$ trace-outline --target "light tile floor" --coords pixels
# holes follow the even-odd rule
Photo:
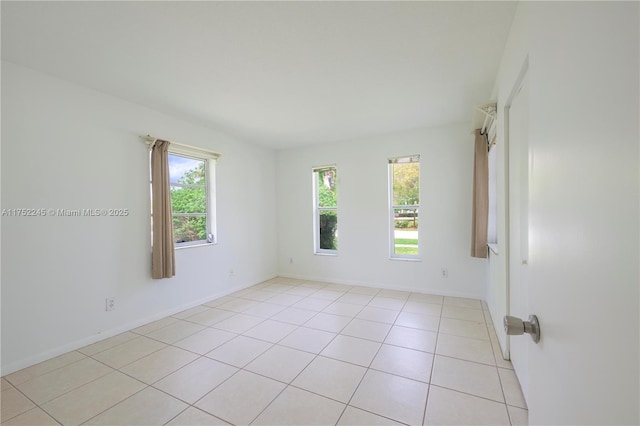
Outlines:
[[[280,278],[276,278],[3,377],[1,395],[1,425],[219,425],[232,424],[279,425],[304,425],[489,424],[493,425],[526,424],[528,415],[522,393],[510,363],[502,359],[485,303],[475,300]]]

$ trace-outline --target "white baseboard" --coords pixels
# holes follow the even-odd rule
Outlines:
[[[338,284],[375,288],[386,289],[390,289],[417,293],[466,298],[485,301],[483,297],[474,293],[451,291],[445,291],[434,289],[418,289],[411,287],[407,287],[389,284],[387,283],[377,283],[369,281],[364,282],[355,280],[339,280],[331,278],[302,275],[279,273],[278,276],[286,278],[324,282]]]

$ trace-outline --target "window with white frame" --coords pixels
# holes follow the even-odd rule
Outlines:
[[[337,254],[338,244],[338,213],[337,190],[337,170],[335,165],[313,168],[314,223],[314,252],[317,254]]]
[[[168,151],[169,174],[172,216],[173,236],[175,248],[193,246],[216,243],[215,221],[215,163],[219,155],[205,150],[179,145],[171,144]]]
[[[389,179],[389,206],[390,228],[390,257],[404,259],[419,259],[419,219],[420,197],[420,155],[414,155],[389,159],[388,165]]]

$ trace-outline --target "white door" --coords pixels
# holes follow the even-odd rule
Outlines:
[[[507,110],[508,136],[508,147],[509,235],[509,315],[528,320],[529,313],[527,278],[529,222],[528,217],[529,201],[529,171],[528,122],[529,118],[528,99],[528,89],[526,76],[521,81]],[[528,357],[527,346],[533,342],[526,336],[515,336],[509,340],[510,356],[515,371],[520,381],[526,399],[528,392]]]
[[[527,397],[530,424],[575,425],[640,425],[640,314],[640,147],[639,25],[640,7],[639,2],[520,2],[511,32],[517,36],[508,43],[504,62],[510,66],[502,81],[504,91],[524,59],[528,65],[527,82],[519,95],[526,93],[529,114],[527,140],[530,162],[528,181],[528,266],[518,266],[518,244],[512,249],[512,314],[525,318],[535,313],[540,321],[541,339],[537,345],[527,335],[510,337],[512,358]],[[516,122],[519,99],[514,98],[509,118]],[[511,137],[517,151],[519,138]],[[512,49],[514,44],[521,43],[522,50]],[[523,278],[524,290],[517,278]],[[529,309],[520,307],[525,301]]]

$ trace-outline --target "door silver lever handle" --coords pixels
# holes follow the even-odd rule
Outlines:
[[[532,339],[536,343],[538,343],[540,339],[540,326],[536,315],[530,315],[528,321],[525,321],[519,318],[511,316],[504,316],[503,320],[505,331],[507,335],[521,335],[525,333],[530,334]]]

